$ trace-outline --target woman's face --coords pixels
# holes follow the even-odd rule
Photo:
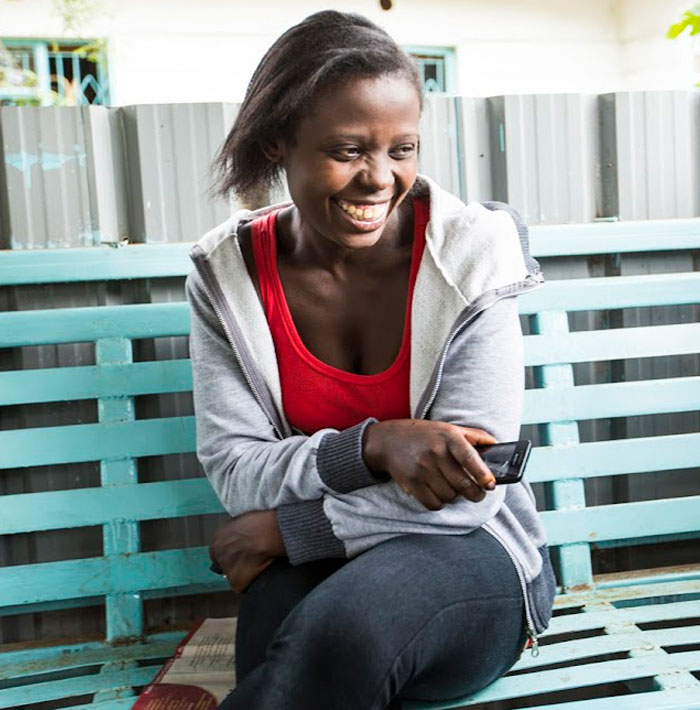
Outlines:
[[[398,225],[397,208],[413,185],[417,174],[418,126],[420,115],[419,97],[413,84],[407,78],[388,75],[379,78],[351,80],[323,93],[307,116],[301,120],[293,146],[274,144],[286,172],[290,194],[298,210],[302,237],[317,240],[321,237],[347,249],[363,248],[374,245],[381,237],[387,225]]]

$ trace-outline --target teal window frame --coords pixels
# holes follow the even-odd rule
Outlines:
[[[446,94],[455,94],[457,90],[456,77],[456,52],[454,48],[450,47],[422,46],[410,45],[408,46],[403,46],[404,51],[418,60],[422,57],[431,57],[443,60],[444,68],[444,82],[445,90],[437,92],[434,91],[429,93]]]
[[[33,70],[37,76],[37,87],[28,89],[20,88],[10,91],[0,88],[0,98],[23,98],[32,97],[41,98],[42,104],[47,105],[51,103],[48,97],[51,90],[50,55],[71,52],[60,47],[68,45],[73,46],[87,44],[95,39],[71,38],[67,40],[63,38],[9,38],[0,37],[3,44],[9,49],[25,48],[31,51],[33,60]],[[95,93],[100,99],[93,103],[101,105],[109,105],[109,86],[105,68],[106,56],[103,62],[97,62],[96,67],[97,76],[92,78],[97,84],[97,89],[93,86]],[[59,49],[58,53],[52,52],[49,46],[54,44],[58,45]],[[76,54],[73,60],[74,66],[74,72],[79,59]],[[63,87],[59,86],[59,95],[63,96]],[[78,73],[82,79],[82,75],[78,69]]]

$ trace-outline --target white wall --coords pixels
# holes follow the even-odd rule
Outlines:
[[[691,0],[619,0],[620,68],[621,74],[626,89],[690,89],[695,83],[695,49],[697,41],[689,37],[686,30],[683,36],[674,40],[667,39],[665,35],[670,25],[678,22],[684,11],[693,4]]]
[[[648,0],[506,0],[434,0],[429,5],[422,0],[394,0],[394,10],[381,11],[378,0],[333,3],[335,9],[360,12],[382,25],[402,44],[456,47],[458,93],[475,96],[508,93],[571,92],[600,92],[631,87],[628,81],[644,81],[645,71],[655,77],[656,67],[646,68],[637,58],[649,41],[647,25],[652,28],[663,2]],[[218,101],[240,101],[250,75],[264,52],[280,33],[312,12],[329,7],[316,0],[197,0],[101,0],[101,12],[83,29],[84,36],[103,36],[108,38],[112,104]],[[0,0],[0,36],[60,37],[61,25],[49,0]],[[637,27],[638,21],[632,6],[646,5],[646,25]],[[663,54],[664,67],[674,60],[672,54]]]

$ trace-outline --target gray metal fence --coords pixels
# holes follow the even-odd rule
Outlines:
[[[421,126],[421,170],[465,200],[505,200],[519,210],[529,224],[576,223],[605,219],[649,219],[700,216],[700,92],[640,92],[599,95],[536,95],[481,98],[428,96]],[[192,241],[223,220],[237,205],[207,198],[209,163],[237,114],[233,104],[181,104],[122,107],[0,108],[0,249],[32,249],[87,246],[119,242],[154,243]],[[13,309],[183,299],[181,279],[96,285],[65,285],[0,289],[0,308]],[[0,565],[101,555],[101,532],[81,530],[0,538]],[[661,254],[545,260],[544,274],[554,278],[693,269],[695,254]],[[0,620],[0,642],[100,632],[101,615],[84,608],[79,615],[69,610],[10,616]],[[0,479],[0,494],[97,485],[99,474],[95,464],[5,472]],[[632,379],[649,372],[664,376],[699,374],[698,357],[577,366],[578,382]],[[584,440],[698,430],[698,414],[672,417],[590,422],[580,427]],[[146,612],[150,627],[169,626],[199,615],[233,614],[231,595],[214,595],[204,599],[150,600]],[[206,544],[217,521],[209,517],[142,525],[145,547]],[[66,345],[0,353],[0,369],[91,363],[95,354],[85,345]],[[652,496],[656,486],[685,486],[658,476],[631,490],[628,483],[596,483],[587,493],[593,503]],[[198,467],[192,455],[143,463],[140,473],[144,481],[197,475]],[[576,329],[646,322],[653,316],[641,309],[577,314],[572,325]],[[30,406],[0,410],[3,429],[54,423],[55,411]],[[191,412],[190,396],[145,397],[138,406],[171,415]],[[187,351],[184,341],[141,342],[137,359],[180,357]],[[95,420],[94,405],[78,402],[60,413],[74,421]],[[670,323],[694,318],[694,309],[678,307],[653,315]],[[621,565],[643,566],[643,561],[633,550]]]

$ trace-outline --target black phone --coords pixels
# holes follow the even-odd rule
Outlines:
[[[489,445],[476,445],[476,449],[496,479],[496,484],[516,483],[521,479],[531,451],[531,440],[521,440],[511,442],[506,442]]]

